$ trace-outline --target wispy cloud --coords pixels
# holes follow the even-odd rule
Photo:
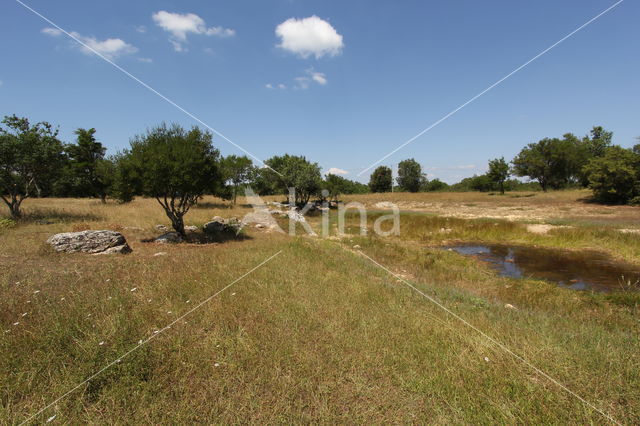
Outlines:
[[[171,34],[169,41],[173,46],[175,51],[180,52],[188,50],[184,46],[187,42],[187,37],[189,33],[194,34],[210,36],[229,37],[235,35],[235,30],[231,29],[227,29],[219,26],[211,27],[207,27],[205,21],[198,15],[191,13],[184,14],[167,12],[168,11],[161,10],[152,15],[153,22],[165,31]]]
[[[138,51],[136,47],[119,38],[109,38],[101,41],[93,36],[84,36],[74,31],[68,34],[81,41],[84,45],[73,43],[73,46],[79,48],[81,52],[90,55],[96,52],[111,60],[114,60],[120,56],[134,53]],[[46,27],[41,30],[42,33],[52,37],[58,37],[63,34],[60,30],[50,27]]]

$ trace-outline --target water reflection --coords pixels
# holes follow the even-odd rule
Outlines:
[[[485,262],[498,271],[500,275],[515,278],[530,278],[546,280],[574,290],[586,290],[606,292],[619,290],[623,288],[622,283],[629,280],[634,283],[640,280],[640,268],[630,265],[613,261],[607,256],[600,253],[591,251],[575,252],[542,248],[518,246],[462,244],[445,248],[461,254],[474,257]],[[633,289],[638,290],[637,284]]]

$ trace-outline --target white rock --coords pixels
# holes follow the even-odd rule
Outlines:
[[[105,230],[94,231],[90,230],[86,231],[62,233],[53,235],[47,241],[56,251],[68,253],[79,252],[97,254],[128,253],[132,251],[127,243],[125,238],[121,233],[113,231]]]

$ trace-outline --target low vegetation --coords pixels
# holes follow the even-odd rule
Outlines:
[[[577,292],[536,280],[501,278],[475,261],[438,248],[453,240],[503,241],[577,249],[595,246],[639,265],[637,235],[618,232],[621,227],[640,229],[636,207],[619,207],[610,215],[604,207],[579,201],[585,193],[572,191],[501,196],[476,193],[365,194],[348,196],[371,207],[385,198],[417,206],[402,213],[402,235],[392,238],[357,235],[357,217],[350,217],[345,238],[294,237],[248,228],[246,239],[214,244],[160,245],[140,242],[157,233],[153,227],[168,220],[153,198],[138,198],[127,204],[84,199],[35,199],[25,207],[23,221],[0,228],[0,422],[14,424],[24,420],[202,302],[275,253],[281,254],[34,418],[39,424],[51,418],[64,423],[174,423],[293,422],[454,423],[606,423],[607,419],[405,286],[400,277],[499,341],[622,424],[639,423],[640,302],[635,292],[623,290],[614,294]],[[53,254],[43,243],[52,233],[83,229],[115,229],[125,234],[134,251],[130,255],[103,256]],[[541,235],[528,232],[525,223],[488,217],[505,208],[525,213],[540,208],[554,213],[547,221],[564,219],[573,225]],[[252,209],[206,195],[191,211],[186,223],[200,225],[214,216],[241,216]],[[485,219],[445,217],[428,209],[450,203],[452,213],[471,203],[470,209],[485,209]],[[604,230],[586,222],[588,217],[596,221],[606,216],[608,225]],[[389,274],[359,253],[366,254],[398,275]],[[322,217],[310,217],[311,226],[318,226]],[[585,215],[573,217],[566,207]]]

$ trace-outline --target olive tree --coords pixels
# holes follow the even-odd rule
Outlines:
[[[63,153],[63,146],[57,137],[58,132],[48,122],[42,122],[31,125],[27,118],[20,118],[14,115],[5,117],[2,121],[3,127],[0,127],[0,197],[8,207],[13,218],[18,219],[22,217],[21,205],[24,200],[33,195],[33,189],[40,196],[43,185],[51,183],[59,172],[64,158]]]
[[[266,167],[259,169],[264,182],[269,182],[273,189],[274,193],[280,192],[287,195],[290,188],[295,188],[295,205],[302,206],[309,202],[310,198],[319,192],[322,182],[321,172],[318,164],[310,162],[303,156],[297,156],[286,154],[282,156],[275,156],[265,161]]]
[[[135,181],[134,185],[136,192],[155,198],[162,207],[170,220],[175,231],[185,237],[184,216],[198,201],[204,194],[215,194],[221,187],[223,178],[220,171],[219,158],[219,151],[212,146],[212,134],[195,127],[188,131],[176,124],[169,126],[163,124],[149,130],[144,134],[134,137],[131,142],[131,148],[126,154],[130,176]]]

